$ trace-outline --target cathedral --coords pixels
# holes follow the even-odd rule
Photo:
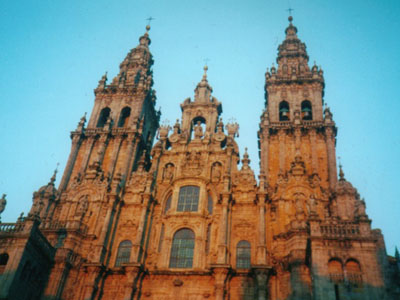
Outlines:
[[[48,184],[34,192],[32,206],[26,218],[22,216],[14,223],[0,223],[0,299],[94,300],[163,299],[215,300],[268,299],[273,300],[296,299],[400,299],[400,257],[387,256],[381,230],[371,228],[371,221],[366,213],[366,205],[337,163],[335,149],[337,128],[330,110],[324,104],[324,78],[322,68],[310,64],[305,44],[297,37],[297,30],[290,17],[284,41],[279,45],[276,63],[265,73],[265,106],[261,116],[257,134],[260,163],[259,175],[253,172],[247,150],[241,155],[236,140],[239,126],[235,121],[224,123],[222,117],[222,103],[212,95],[213,90],[207,78],[207,65],[192,97],[186,98],[180,105],[182,116],[171,126],[160,123],[160,112],[155,109],[156,98],[152,75],[153,58],[150,49],[149,27],[120,65],[120,72],[110,82],[105,74],[95,89],[94,105],[88,121],[84,115],[71,135],[72,146],[58,189],[55,185],[56,171]],[[4,209],[5,197],[2,197],[0,211]]]

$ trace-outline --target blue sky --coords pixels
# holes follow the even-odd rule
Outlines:
[[[93,90],[106,70],[110,79],[117,74],[119,64],[131,48],[136,46],[150,15],[154,18],[150,35],[152,42],[150,47],[154,57],[154,87],[157,91],[157,108],[161,107],[163,120],[168,119],[172,124],[180,115],[179,104],[187,97],[193,97],[193,90],[201,78],[205,59],[209,59],[208,77],[215,96],[223,103],[223,120],[235,118],[240,125],[239,145],[242,152],[248,146],[253,169],[258,173],[258,162],[256,133],[264,101],[264,73],[276,59],[277,47],[283,39],[288,15],[287,8],[291,6],[300,39],[306,43],[311,65],[314,61],[323,68],[326,82],[325,99],[331,109],[338,127],[337,154],[341,159],[347,179],[352,182],[367,203],[367,212],[373,221],[372,226],[383,230],[389,254],[393,254],[395,244],[400,245],[400,235],[397,220],[400,214],[399,170],[400,166],[400,103],[398,88],[400,76],[399,1],[327,1],[323,0],[261,1],[160,1],[149,0],[125,1],[66,1],[43,0],[39,1],[0,1],[0,80],[1,98],[0,123],[2,141],[0,145],[0,193],[7,193],[8,205],[2,216],[2,222],[14,222],[21,211],[29,211],[33,192],[48,182],[58,161],[62,174],[70,149],[69,132],[75,129],[80,117],[86,112],[90,113],[94,99]]]

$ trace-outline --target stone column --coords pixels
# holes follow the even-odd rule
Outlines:
[[[109,165],[107,169],[110,175],[112,176],[115,170],[116,162],[118,157],[119,151],[121,147],[122,140],[123,140],[121,135],[117,135],[114,140],[114,144]]]
[[[133,249],[132,254],[133,252],[132,261],[135,262],[139,262],[140,257],[139,256],[141,247],[142,247],[141,243],[144,230],[145,230],[145,222],[147,213],[148,205],[150,198],[150,194],[144,194],[143,197],[142,195],[143,199],[141,206],[140,220],[138,226],[135,241],[133,245]]]
[[[284,173],[285,171],[285,162],[286,150],[285,152],[286,147],[285,142],[285,138],[286,134],[285,134],[284,130],[280,129],[278,133],[279,147],[279,172]]]
[[[123,300],[129,300],[133,299],[134,295],[136,294],[137,288],[137,284],[138,278],[140,274],[140,267],[136,264],[124,264],[125,271],[126,277],[126,283],[124,286],[124,293]]]
[[[254,268],[255,278],[257,283],[258,291],[258,295],[257,299],[260,300],[267,300],[267,291],[268,271],[270,271],[266,268],[256,268],[255,270]]]
[[[97,159],[101,165],[104,158],[105,150],[107,146],[108,142],[108,134],[109,133],[105,132],[101,134],[98,140],[99,145],[98,150],[98,155]]]
[[[44,294],[44,298],[60,299],[64,286],[66,277],[67,277],[70,269],[70,265],[65,261],[67,253],[67,251],[62,251],[65,249],[58,249],[56,259],[55,257],[56,262],[52,269],[48,280],[48,284],[45,290]]]
[[[220,222],[219,238],[218,251],[218,258],[217,260],[218,264],[225,264],[227,259],[226,255],[227,253],[227,224],[228,210],[229,194],[223,194],[222,197],[221,210],[222,208],[222,214]]]
[[[124,169],[122,175],[124,175],[127,180],[128,180],[131,173],[133,169],[133,165],[135,161],[135,154],[136,154],[134,150],[136,149],[137,151],[138,140],[140,140],[133,135],[129,135],[127,139],[128,147],[126,152],[128,153],[127,160],[125,164],[126,165],[125,170]]]
[[[266,262],[266,245],[265,218],[265,206],[264,202],[265,196],[264,194],[258,194],[258,198],[259,220],[259,235],[258,240],[259,238],[257,253],[257,264],[265,264]]]
[[[223,300],[225,297],[225,284],[229,270],[227,266],[215,266],[213,269],[213,273],[215,281],[215,300]]]
[[[79,151],[81,143],[81,133],[77,134],[72,133],[72,142],[71,151],[65,168],[64,173],[59,186],[59,191],[62,192],[66,187],[68,183],[75,163],[77,155]]]
[[[103,272],[103,268],[99,265],[87,265],[85,266],[84,266],[86,274],[85,282],[84,283],[83,288],[83,292],[80,298],[80,300],[93,300],[98,290],[98,282],[99,276],[101,276]]]
[[[328,161],[328,175],[330,186],[332,189],[336,186],[337,178],[336,156],[335,151],[335,138],[333,134],[333,130],[332,127],[325,127],[326,142]]]
[[[100,262],[103,258],[105,254],[106,251],[107,237],[110,232],[112,226],[111,225],[113,217],[115,214],[116,210],[112,201],[108,201],[107,205],[108,207],[101,232],[98,241],[99,241],[98,248],[94,257],[94,261],[96,262]]]
[[[311,157],[311,161],[312,171],[313,173],[317,173],[318,171],[318,160],[316,151],[317,145],[316,146],[317,141],[316,136],[316,130],[317,129],[313,128],[311,130],[310,128],[310,133],[309,138],[310,136]]]
[[[84,175],[86,169],[89,161],[90,157],[94,144],[95,140],[94,136],[89,136],[87,140],[87,142],[85,146],[84,153],[80,170],[80,174],[83,175]]]
[[[269,156],[269,136],[268,127],[264,128],[263,129],[263,130],[259,132],[260,137],[260,150],[261,154],[260,165],[260,170],[268,179],[269,169],[269,160],[268,162]]]

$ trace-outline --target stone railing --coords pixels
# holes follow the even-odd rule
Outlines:
[[[330,272],[329,277],[331,281],[336,283],[340,283],[344,281],[344,275],[341,273],[331,273]]]
[[[75,220],[71,221],[61,221],[43,222],[40,227],[41,229],[46,230],[54,230],[63,229],[81,232],[82,234],[86,234],[88,230],[87,226],[79,221]]]
[[[321,224],[320,227],[320,232],[323,236],[334,237],[348,237],[346,236],[352,237],[359,236],[360,234],[359,224],[349,223],[340,223],[338,224]]]
[[[289,127],[294,125],[294,122],[292,121],[281,121],[277,122],[270,122],[270,126],[273,127]],[[323,121],[307,120],[301,120],[301,121],[300,125],[305,126],[322,126],[324,125]]]
[[[0,223],[0,233],[3,232],[11,233],[18,232],[19,232],[23,231],[24,227],[24,223]]]
[[[359,273],[347,273],[346,278],[349,282],[358,284],[362,283],[362,275]]]

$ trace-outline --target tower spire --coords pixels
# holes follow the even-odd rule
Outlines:
[[[207,79],[207,75],[208,67],[206,64],[203,68],[204,72],[202,79],[197,86],[195,90],[195,102],[210,102],[211,98],[212,88],[209,84]]]

